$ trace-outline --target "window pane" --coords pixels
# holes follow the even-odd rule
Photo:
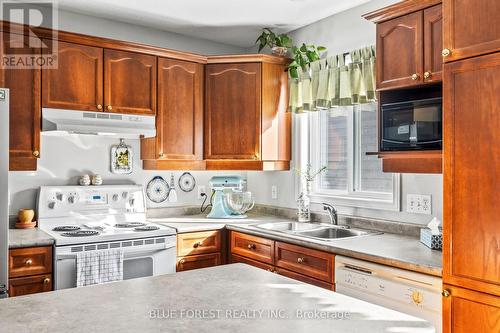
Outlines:
[[[349,119],[348,112],[352,112],[352,108],[337,108],[330,111],[320,111],[320,138],[321,166],[328,166],[328,170],[321,175],[320,184],[321,189],[348,191],[348,169],[349,165],[348,160],[348,133]]]
[[[382,173],[382,160],[375,156],[367,156],[365,152],[375,152],[378,148],[377,137],[378,139],[377,126],[377,120],[376,103],[370,103],[356,106],[357,114],[360,118],[359,125],[361,131],[360,140],[360,153],[355,155],[360,157],[359,167],[360,165],[360,184],[358,184],[358,191],[371,192],[377,192],[392,193],[392,173]]]

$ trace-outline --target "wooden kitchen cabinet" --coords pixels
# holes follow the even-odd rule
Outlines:
[[[443,22],[441,1],[431,0],[418,1],[406,0],[364,15],[365,18],[377,23],[377,45],[376,49],[377,59],[377,90],[383,90],[418,86],[429,83],[442,82],[442,30]]]
[[[51,291],[52,289],[52,278],[51,274],[42,274],[44,275],[39,275],[9,279],[9,296],[12,297],[44,292]]]
[[[217,252],[221,252],[221,233],[218,229],[214,231],[195,232],[178,234],[177,239],[177,252],[178,256],[183,256],[199,254],[203,254]]]
[[[231,263],[242,263],[246,264],[262,269],[272,272],[275,270],[273,265],[263,263],[246,257],[234,254],[231,254]]]
[[[177,266],[176,271],[178,272],[191,270],[196,269],[206,268],[221,265],[221,253],[212,253],[210,254],[195,255],[191,255],[184,257],[179,257],[177,260]]]
[[[285,71],[289,60],[284,58],[261,55],[247,55],[243,56],[229,56],[209,57],[205,72],[205,116],[204,155],[207,162],[207,169],[218,170],[285,170],[289,169],[291,138],[291,114],[287,112],[288,96],[288,79]]]
[[[256,236],[254,236],[236,232],[231,232],[230,249],[232,254],[234,254],[249,258],[258,261],[269,264],[274,265],[274,254],[275,242],[272,240]]]
[[[9,287],[8,292],[11,297],[25,295],[42,292],[51,291],[53,287],[52,276],[52,266],[53,258],[51,245],[44,247],[18,248],[9,250]]]
[[[35,171],[37,168],[37,161],[40,156],[40,136],[41,114],[40,96],[41,78],[41,68],[35,68],[23,69],[15,68],[0,68],[0,86],[5,87],[10,89],[9,122],[10,133],[9,142],[9,171]],[[1,48],[2,57],[11,55],[40,54],[40,52],[28,46],[39,44],[38,39],[10,33],[3,33],[2,47]],[[24,45],[24,47],[11,47],[14,43],[17,45]]]
[[[156,57],[151,55],[108,49],[104,49],[104,106],[106,112],[154,115],[156,114],[156,98],[157,74]]]
[[[333,282],[331,283],[316,279],[309,276],[305,275],[292,271],[277,267],[274,270],[274,272],[280,275],[288,277],[292,279],[297,280],[302,282],[320,287],[326,289],[335,291],[335,285]]]
[[[443,298],[443,332],[447,333],[494,332],[500,332],[500,298],[495,296],[476,292],[470,290],[449,285],[444,285]]]
[[[163,58],[158,58],[158,88],[157,133],[156,138],[141,139],[141,157],[144,169],[151,169],[155,170],[164,169],[170,170],[177,169],[204,170],[206,165],[203,159],[203,65],[199,63]]]
[[[443,32],[444,40],[444,51],[443,55],[446,62],[489,53],[500,51],[500,27],[498,20],[500,13],[500,1],[496,0],[464,1],[465,0],[443,0],[443,11],[446,18]]]
[[[94,47],[60,41],[58,44],[58,65],[57,69],[43,69],[42,74],[42,106],[45,108],[52,108],[73,110],[94,111],[102,111],[103,107],[103,49]]]
[[[445,64],[444,85],[444,140],[445,144],[444,183],[444,210],[443,279],[445,283],[500,296],[500,273],[499,238],[500,232],[498,195],[500,174],[500,146],[497,141],[498,131],[500,124],[500,104],[498,94],[500,90],[500,53],[496,53]]]

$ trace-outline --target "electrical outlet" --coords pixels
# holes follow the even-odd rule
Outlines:
[[[432,213],[432,204],[431,197],[430,195],[426,195],[408,194],[407,197],[407,206],[406,211],[410,213],[426,214],[429,215]]]
[[[203,185],[199,186],[198,187],[198,199],[200,200],[204,199],[204,193],[206,196],[206,187]]]
[[[272,199],[278,199],[278,189],[276,185],[273,185],[271,188],[271,195]]]

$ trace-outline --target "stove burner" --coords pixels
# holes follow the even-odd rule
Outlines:
[[[82,237],[99,235],[99,233],[98,231],[90,230],[77,230],[79,231],[74,231],[62,233],[61,235],[67,237]]]
[[[52,229],[54,231],[64,232],[75,231],[82,229],[78,226],[59,226]]]
[[[146,226],[146,224],[145,223],[135,222],[128,222],[126,223],[118,223],[113,226],[116,228],[133,228]]]
[[[152,231],[160,229],[158,226],[148,225],[143,226],[134,228],[134,231]]]

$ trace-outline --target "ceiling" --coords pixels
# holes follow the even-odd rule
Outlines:
[[[139,0],[59,0],[59,9],[125,22],[214,41],[246,48],[253,46],[256,38],[264,27],[274,28],[277,32],[288,32],[334,14],[365,3],[370,0]]]

